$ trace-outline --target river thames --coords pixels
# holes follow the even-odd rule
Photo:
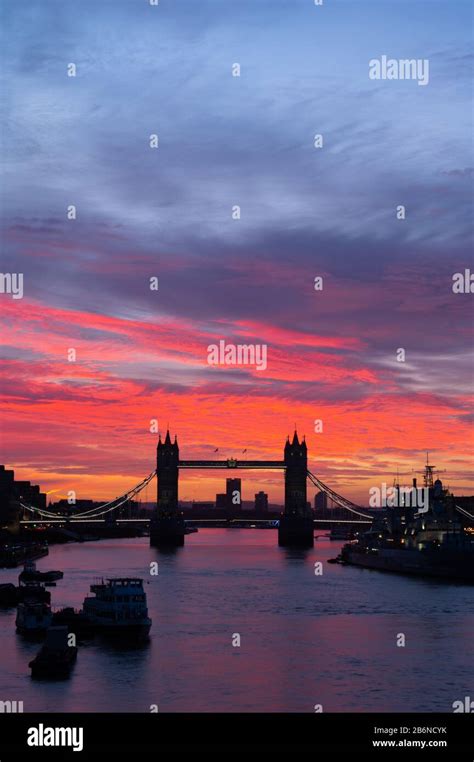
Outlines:
[[[38,570],[63,569],[65,578],[51,588],[53,610],[65,606],[80,607],[91,583],[99,577],[138,576],[144,579],[152,625],[150,642],[137,650],[112,647],[97,638],[80,645],[77,662],[69,681],[39,682],[31,680],[28,664],[40,647],[15,633],[15,609],[0,610],[0,699],[24,701],[24,712],[148,712],[153,705],[161,712],[314,712],[317,704],[326,712],[451,712],[453,702],[472,695],[474,684],[474,623],[472,586],[411,578],[325,563],[338,554],[342,543],[319,537],[313,550],[301,551],[278,548],[276,530],[242,529],[204,529],[186,537],[186,547],[165,553],[149,547],[148,537],[51,546],[49,556],[37,561]],[[20,568],[0,571],[1,582],[16,582]],[[150,563],[158,561],[158,576],[150,575]],[[315,574],[315,563],[322,561],[322,575]],[[400,634],[405,635],[405,647],[397,646]]]

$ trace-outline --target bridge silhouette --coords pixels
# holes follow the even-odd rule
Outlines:
[[[178,492],[179,470],[184,469],[216,469],[235,470],[239,469],[282,470],[285,476],[285,501],[284,510],[278,521],[278,545],[311,547],[314,542],[314,524],[371,524],[375,517],[331,488],[308,469],[306,440],[299,442],[296,430],[291,443],[288,436],[285,446],[283,460],[244,460],[233,458],[222,460],[180,460],[177,439],[172,443],[168,430],[164,443],[159,437],[157,449],[157,466],[152,472],[124,494],[98,506],[66,516],[58,511],[47,510],[20,503],[24,513],[20,525],[41,525],[60,524],[69,527],[76,524],[105,524],[110,516],[118,524],[136,523],[150,525],[150,544],[158,546],[183,545],[186,532],[186,522],[179,507]],[[157,476],[157,505],[150,519],[124,519],[116,517],[120,509],[145,489]],[[325,494],[339,507],[343,509],[347,518],[315,519],[306,501],[306,488],[308,479],[312,485]],[[228,523],[250,524],[267,523],[269,519],[245,518],[241,515],[227,518]],[[472,515],[459,505],[454,508],[462,515],[472,519]],[[191,523],[212,523],[210,518],[200,520],[192,518]],[[224,519],[215,519],[216,524]]]
[[[157,505],[150,519],[116,519],[117,523],[137,522],[150,525],[150,544],[156,546],[183,546],[186,532],[186,524],[179,506],[178,484],[180,469],[210,470],[280,470],[284,472],[285,492],[284,510],[279,520],[278,533],[278,545],[310,547],[314,544],[314,524],[328,521],[315,519],[307,503],[307,479],[319,490],[325,493],[334,503],[348,512],[349,519],[339,519],[336,523],[370,523],[374,518],[362,508],[333,490],[307,469],[307,446],[304,438],[300,443],[296,430],[291,442],[288,436],[284,449],[284,458],[280,460],[247,460],[231,458],[223,460],[196,460],[180,459],[177,438],[172,441],[168,430],[164,442],[159,437],[156,469],[126,493],[95,508],[78,512],[71,516],[62,516],[57,512],[37,508],[21,503],[22,510],[32,518],[21,520],[21,524],[55,524],[96,523],[103,522],[140,493],[157,476]],[[247,521],[255,524],[258,520],[254,518]],[[240,516],[238,522],[246,522]]]

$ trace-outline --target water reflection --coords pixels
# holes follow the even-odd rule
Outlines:
[[[160,550],[149,547],[147,538],[52,546],[50,556],[38,562],[39,569],[60,568],[65,576],[52,591],[53,607],[80,607],[95,577],[136,576],[144,579],[152,627],[149,641],[134,649],[95,638],[80,645],[77,662],[70,679],[62,683],[33,683],[27,666],[39,647],[24,641],[15,632],[15,610],[0,611],[0,685],[7,698],[24,700],[25,711],[149,711],[150,704],[157,704],[160,711],[314,711],[314,704],[322,704],[325,711],[451,711],[452,702],[469,694],[474,678],[472,588],[415,579],[324,563],[337,554],[341,543],[317,540],[314,550],[279,548],[275,531],[206,529],[186,537],[185,548]],[[1,581],[15,581],[19,570],[4,570]],[[396,634],[406,633],[406,648],[396,648]],[[232,647],[233,633],[240,633],[241,647]],[[316,561],[323,562],[323,575],[314,575]],[[159,575],[150,575],[150,563],[158,562]]]

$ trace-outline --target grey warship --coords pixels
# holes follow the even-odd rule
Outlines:
[[[433,480],[433,466],[426,464],[424,477],[426,490],[429,496],[428,505],[422,511],[409,505],[400,505],[388,508],[374,521],[372,528],[354,541],[343,546],[339,559],[340,563],[384,571],[442,579],[474,583],[474,515],[457,504],[456,498],[444,487],[440,479]],[[412,489],[416,491],[416,479]]]

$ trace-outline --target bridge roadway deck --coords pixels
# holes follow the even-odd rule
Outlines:
[[[273,461],[243,460],[231,458],[226,460],[180,460],[178,464],[178,468],[201,469],[285,469],[285,461]]]
[[[254,518],[234,517],[227,519],[222,518],[212,519],[200,519],[185,517],[185,523],[212,523],[210,522],[222,523],[226,522],[247,523],[252,524],[273,522],[275,518],[258,519]],[[52,524],[66,524],[68,525],[76,523],[106,523],[104,519],[77,519],[62,517],[64,518],[58,519],[20,520],[20,525],[29,524],[34,524],[36,525],[43,524],[47,525]],[[313,519],[313,523],[333,524],[370,524],[371,520],[343,519]],[[119,519],[114,523],[150,523],[150,519]]]

